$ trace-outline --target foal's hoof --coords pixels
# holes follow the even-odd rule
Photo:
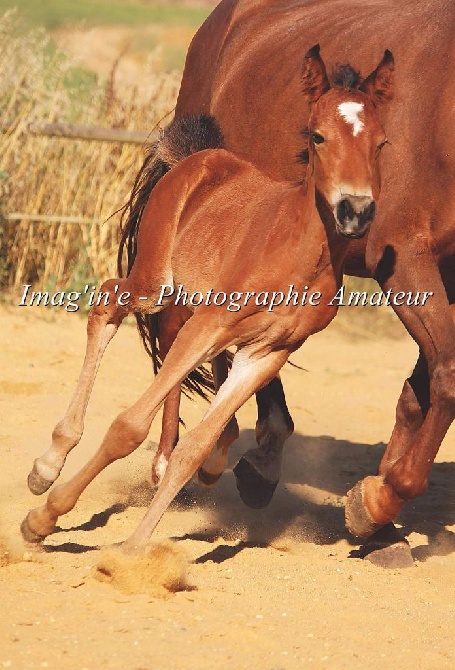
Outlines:
[[[159,486],[164,476],[168,466],[168,460],[163,453],[155,455],[152,465],[152,483],[155,487]]]
[[[380,567],[390,569],[414,567],[414,562],[409,544],[407,541],[396,528],[393,523],[389,523],[378,531],[358,550],[351,555],[370,561],[373,564]]]
[[[53,482],[45,479],[38,473],[35,465],[34,465],[28,477],[28,487],[31,492],[35,495],[40,495],[44,493],[52,486]]]
[[[221,477],[222,473],[213,474],[208,472],[201,467],[198,471],[198,479],[201,484],[207,487],[212,487]]]
[[[29,523],[29,515],[22,521],[20,528],[23,539],[28,543],[37,544],[41,543],[45,538],[46,536],[41,535],[32,530]]]
[[[236,484],[242,501],[248,506],[254,509],[263,509],[270,503],[278,483],[278,481],[274,482],[266,479],[243,456],[233,470],[236,478]]]
[[[358,537],[370,537],[382,527],[379,524],[375,523],[368,511],[364,503],[363,497],[364,489],[364,483],[360,480],[347,494],[347,499],[345,511],[345,524],[350,533]]]

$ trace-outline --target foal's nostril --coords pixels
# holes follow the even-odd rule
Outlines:
[[[349,200],[343,199],[338,203],[337,208],[337,216],[339,221],[351,220],[355,217],[355,212],[353,207]]]
[[[361,223],[364,223],[371,222],[374,218],[376,211],[376,204],[374,200],[361,212],[361,213],[359,218]]]

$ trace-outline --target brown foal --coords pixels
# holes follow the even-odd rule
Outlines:
[[[245,160],[223,150],[206,150],[188,157],[161,179],[153,191],[143,213],[137,241],[137,254],[127,279],[109,279],[101,288],[111,296],[107,304],[94,307],[89,316],[86,356],[75,394],[65,417],[54,430],[52,447],[34,463],[33,477],[47,487],[57,478],[67,454],[82,435],[84,414],[102,354],[128,312],[152,314],[167,308],[173,297],[163,297],[166,287],[184,286],[188,294],[242,296],[242,308],[233,312],[206,299],[179,329],[155,380],[139,400],[114,420],[97,452],[72,479],[52,490],[43,506],[30,511],[21,528],[26,540],[39,542],[53,531],[58,517],[72,509],[86,486],[110,463],[133,452],[146,438],[155,415],[169,394],[201,363],[215,359],[231,345],[237,348],[228,378],[224,369],[218,370],[219,391],[201,423],[182,437],[173,451],[165,473],[145,517],[125,544],[128,549],[142,548],[174,496],[206,460],[238,407],[275,377],[288,358],[310,335],[325,328],[337,312],[332,300],[341,285],[344,261],[351,240],[364,236],[373,219],[380,186],[378,156],[387,138],[377,115],[376,105],[391,98],[394,68],[392,55],[387,50],[379,65],[360,87],[331,87],[317,45],[306,54],[302,74],[303,95],[310,104],[309,131],[309,170],[302,186],[276,181]],[[267,297],[284,291],[291,285],[301,291],[308,286],[315,304],[302,306],[284,300],[271,309]]]

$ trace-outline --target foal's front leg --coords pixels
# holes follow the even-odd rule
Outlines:
[[[55,427],[52,434],[52,443],[48,450],[40,457],[36,459],[28,478],[28,486],[33,494],[39,495],[47,491],[60,474],[68,454],[79,442],[83,433],[85,413],[96,376],[102,357],[107,346],[115,334],[126,313],[117,303],[117,296],[114,291],[116,286],[120,289],[124,279],[111,279],[101,286],[101,291],[107,294],[106,305],[94,306],[88,316],[86,354],[75,392],[64,417]]]
[[[287,407],[283,387],[278,376],[256,394],[256,398],[258,410],[258,419],[256,425],[256,437],[257,447],[246,452],[235,467],[236,484],[243,502],[251,508],[261,509],[267,506],[272,498],[280,477],[284,445],[287,438],[293,433],[294,424]]]

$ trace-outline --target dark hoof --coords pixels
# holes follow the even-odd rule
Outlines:
[[[378,531],[356,552],[351,554],[369,561],[375,565],[384,568],[392,569],[414,567],[414,562],[409,544],[391,522]]]
[[[21,533],[24,540],[29,543],[38,544],[44,540],[46,536],[43,536],[36,533],[31,529],[28,520],[28,515],[23,521],[20,527]]]
[[[213,486],[221,477],[222,473],[216,474],[211,474],[206,471],[201,467],[198,471],[198,478],[200,483],[207,487]]]
[[[41,495],[44,493],[52,486],[53,482],[47,480],[40,476],[34,466],[28,477],[28,487],[31,492],[35,495]]]
[[[243,456],[233,470],[236,478],[236,484],[242,501],[248,506],[254,509],[263,509],[269,504],[272,498],[278,482],[273,482],[264,478]]]
[[[358,537],[369,537],[379,530],[381,526],[374,522],[364,504],[363,499],[363,481],[356,484],[347,494],[347,499],[345,511],[345,524],[350,533]]]

